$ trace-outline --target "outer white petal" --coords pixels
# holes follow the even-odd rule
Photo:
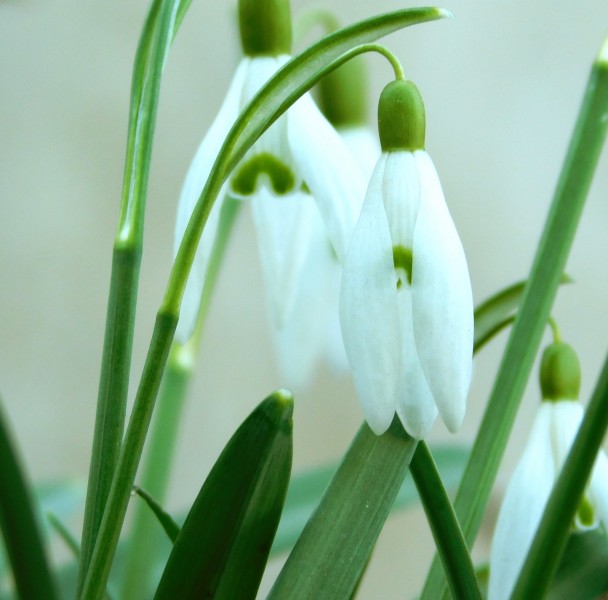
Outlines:
[[[278,196],[271,193],[266,183],[260,185],[252,197],[252,211],[257,234],[259,251],[270,305],[271,314],[275,327],[282,328],[289,318],[297,294],[302,271],[308,252],[315,214],[317,209],[310,195],[300,192]]]
[[[490,558],[490,571],[488,600],[508,600],[539,523],[554,482],[555,476],[551,439],[552,403],[543,402],[539,408],[526,448],[508,486],[500,511],[492,543]]]
[[[199,147],[190,166],[183,185],[178,206],[175,230],[174,255],[176,254],[194,207],[205,184],[214,161],[225,138],[239,112],[243,84],[250,64],[250,59],[244,58],[239,65],[232,81],[225,99],[215,119]],[[176,339],[183,343],[191,336],[195,325],[201,298],[209,258],[216,234],[222,200],[225,193],[221,192],[216,201],[207,221],[194,261],[191,273],[185,291],[176,332]]]
[[[430,431],[437,416],[437,408],[419,361],[414,341],[412,317],[411,291],[404,285],[397,293],[400,309],[399,319],[400,317],[401,342],[403,354],[400,381],[397,404],[397,412],[407,432],[416,439],[423,439]]]
[[[365,192],[364,182],[354,160],[337,133],[317,108],[310,96],[306,94],[292,106],[287,114],[288,120],[288,135],[289,145],[298,171],[309,188],[317,203],[338,258],[343,261],[356,218],[356,211]]]
[[[387,155],[382,155],[371,178],[369,186],[344,264],[340,296],[340,319],[345,348],[353,373],[356,388],[369,426],[378,435],[384,432],[391,424],[396,408],[396,395],[401,359],[399,320],[391,240],[382,199],[382,183]]]
[[[339,274],[335,270],[335,258],[331,256],[331,250],[320,215],[315,207],[314,229],[302,274],[298,292],[291,315],[282,329],[275,329],[275,340],[281,376],[281,385],[296,390],[305,388],[313,378],[314,371],[324,354],[328,323],[333,315],[337,327],[339,327],[337,311],[338,292],[332,293],[335,286],[335,280],[339,281]]]
[[[473,307],[471,287],[466,260],[461,243],[446,205],[440,183],[431,160],[425,152],[418,150],[415,154],[420,172],[421,182],[421,203],[414,234],[413,261],[413,315],[414,331],[420,362],[442,418],[449,430],[454,431],[460,427],[466,410],[466,400],[470,384],[472,367],[473,323]]]

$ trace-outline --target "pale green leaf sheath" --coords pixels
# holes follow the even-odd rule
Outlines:
[[[354,161],[338,135],[316,107],[307,93],[266,131],[241,161],[224,187],[212,211],[199,247],[185,293],[177,334],[177,340],[186,341],[193,331],[212,246],[216,234],[219,210],[226,194],[251,203],[272,321],[279,330],[285,325],[293,309],[313,235],[316,212],[320,212],[336,254],[342,259],[354,224],[356,200],[363,196],[363,184]],[[202,143],[190,168],[179,203],[175,247],[177,252],[190,217],[224,138],[241,111],[273,74],[289,60],[291,45],[291,20],[288,0],[240,0],[239,5],[241,40],[244,54],[218,116]]]
[[[379,126],[382,154],[373,173],[345,263],[340,300],[340,315],[344,342],[366,419],[374,432],[380,435],[388,428],[396,412],[408,433],[419,440],[430,431],[438,412],[449,429],[454,432],[463,421],[472,368],[473,306],[469,275],[463,249],[446,205],[438,178],[431,160],[424,150],[425,126],[424,106],[416,87],[409,81],[398,80],[385,87],[379,103]]]
[[[584,415],[584,409],[577,399],[580,386],[580,368],[577,357],[572,347],[562,342],[555,342],[545,349],[541,366],[541,385],[543,396],[527,445],[507,489],[500,511],[493,539],[490,561],[489,600],[509,599],[512,591],[542,517],[554,484],[559,475],[573,443]],[[572,525],[578,531],[597,527],[599,522],[608,523],[608,460],[603,450],[598,456],[586,491]]]

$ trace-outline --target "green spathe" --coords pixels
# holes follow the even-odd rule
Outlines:
[[[383,153],[398,150],[413,151],[424,149],[425,143],[425,111],[423,101],[417,87],[410,81],[398,79],[387,85],[381,93],[378,109],[378,124],[380,141]]]
[[[242,48],[245,54],[249,56],[274,56],[291,53],[292,33],[291,14],[289,0],[239,0],[239,24]]]
[[[572,346],[563,342],[554,342],[545,349],[542,358],[540,370],[540,383],[543,400],[559,401],[565,399],[578,399],[580,389],[581,377],[580,363],[577,355]]]

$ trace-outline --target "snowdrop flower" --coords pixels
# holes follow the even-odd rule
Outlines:
[[[222,199],[225,195],[251,201],[263,271],[271,307],[271,314],[278,328],[285,323],[293,306],[301,272],[306,258],[316,210],[320,212],[335,252],[343,260],[355,219],[353,207],[362,187],[359,174],[347,150],[336,132],[321,114],[307,93],[263,135],[235,169],[212,209],[199,246],[184,297],[175,339],[186,341],[194,329],[210,253],[215,239]],[[288,0],[239,0],[239,19],[242,43],[245,55],[238,67],[220,111],[196,153],[187,175],[179,202],[175,238],[175,252],[179,246],[194,206],[198,199],[222,143],[241,110],[274,73],[288,61],[291,44],[291,20]]]
[[[448,429],[455,431],[463,421],[472,368],[473,308],[469,275],[463,249],[446,205],[434,165],[424,149],[425,121],[423,104],[417,88],[410,81],[396,80],[383,89],[379,104],[379,129],[382,154],[373,173],[345,261],[340,298],[340,317],[345,346],[366,420],[375,434],[382,434],[390,425],[396,412],[408,433],[419,440],[427,434],[439,412]]]
[[[509,598],[532,542],[551,492],[576,436],[585,411],[577,399],[580,386],[580,368],[577,356],[572,347],[562,342],[557,342],[549,346],[544,352],[541,367],[541,386],[544,400],[539,408],[525,449],[509,483],[500,511],[493,539],[490,558],[489,600],[500,600]],[[608,460],[603,450],[598,456],[584,497],[573,525],[576,530],[583,530],[595,527],[601,522],[608,526]]]

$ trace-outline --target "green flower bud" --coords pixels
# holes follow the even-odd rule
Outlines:
[[[425,141],[425,112],[422,98],[416,86],[410,81],[398,79],[388,84],[381,93],[378,109],[378,124],[380,141],[383,152],[398,150],[414,151],[424,149]]]
[[[321,110],[328,120],[336,127],[360,126],[366,124],[367,110],[367,78],[364,63],[359,57],[347,62],[321,79],[318,85],[318,103]]]
[[[581,380],[581,373],[579,359],[571,345],[561,342],[554,342],[545,349],[542,357],[540,371],[540,382],[543,399],[553,401],[578,399]]]
[[[245,54],[249,56],[274,56],[291,53],[292,37],[292,26],[289,0],[239,0],[239,23],[242,47]]]

